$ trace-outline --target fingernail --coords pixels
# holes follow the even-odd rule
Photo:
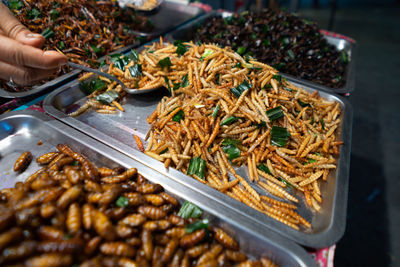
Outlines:
[[[33,39],[36,38],[40,38],[43,36],[40,34],[30,33],[24,36],[27,38]]]

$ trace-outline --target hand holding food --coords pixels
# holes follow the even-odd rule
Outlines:
[[[12,82],[21,85],[27,85],[33,82],[47,77],[53,73],[61,66],[67,62],[67,58],[61,54],[55,51],[42,51],[40,48],[44,42],[43,36],[31,32],[24,26],[11,14],[6,6],[0,3],[0,79]]]

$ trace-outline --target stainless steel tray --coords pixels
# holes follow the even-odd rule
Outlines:
[[[172,168],[166,169],[162,163],[142,153],[138,150],[132,134],[138,135],[143,141],[149,129],[146,119],[155,109],[161,98],[167,94],[167,90],[161,89],[150,94],[146,94],[130,96],[122,101],[125,112],[114,115],[105,115],[91,111],[83,114],[76,118],[69,117],[67,114],[85,102],[85,95],[79,90],[79,81],[72,81],[48,95],[43,104],[45,111],[52,116],[94,138],[150,167],[175,180],[179,181],[189,187],[201,192],[230,209],[241,213],[251,221],[261,224],[264,232],[273,230],[303,245],[311,247],[324,247],[336,243],[342,236],[345,230],[351,142],[352,116],[352,109],[347,100],[324,91],[320,91],[321,96],[329,100],[339,102],[342,110],[342,123],[339,130],[340,138],[346,142],[340,149],[340,156],[337,170],[320,189],[323,196],[322,213],[313,213],[307,208],[305,203],[300,200],[298,211],[304,217],[312,223],[312,230],[305,231],[297,231],[219,192]],[[239,172],[244,177],[248,177],[243,167]],[[312,87],[300,86],[309,91],[315,91]]]
[[[155,27],[151,32],[146,32],[134,31],[137,35],[152,38],[158,37],[159,35],[163,34],[172,30],[183,23],[188,22],[193,19],[201,15],[206,12],[204,10],[196,6],[187,5],[181,4],[171,1],[166,0],[158,7],[156,13],[146,16],[154,23]]]
[[[355,87],[355,65],[354,58],[355,48],[355,44],[345,39],[337,37],[333,37],[325,34],[324,35],[328,43],[336,47],[339,51],[343,51],[347,53],[349,59],[349,63],[346,69],[345,77],[346,79],[346,83],[344,87],[340,88],[332,88],[306,80],[298,78],[294,76],[282,73],[282,76],[286,77],[288,80],[296,82],[312,88],[328,90],[328,91],[340,94],[344,94],[349,93],[353,91]],[[229,17],[234,13],[223,11],[212,11],[203,16],[191,21],[191,22],[181,26],[169,34],[169,38],[173,40],[186,40],[189,38],[191,32],[195,30],[197,26],[205,22],[208,18],[216,16]]]
[[[41,113],[33,111],[23,111],[21,112],[13,112],[0,116],[0,173],[2,177],[0,189],[13,186],[18,181],[22,181],[41,167],[33,161],[26,171],[21,174],[16,174],[12,169],[15,161],[22,151],[30,150],[35,157],[47,152],[56,150],[56,145],[60,143],[67,144],[77,151],[85,155],[98,164],[114,167],[120,166],[137,168],[140,173],[152,182],[161,184],[166,191],[177,197],[180,201],[187,200],[193,202],[204,210],[205,217],[209,218],[213,225],[220,226],[233,235],[245,252],[254,257],[268,256],[281,266],[317,266],[316,264],[303,248],[272,232],[266,233],[261,233],[261,228],[248,222],[245,217],[225,209],[222,205],[217,204],[202,193],[189,189],[179,182],[172,180],[128,157],[75,130],[68,126]],[[37,144],[40,139],[42,145]]]

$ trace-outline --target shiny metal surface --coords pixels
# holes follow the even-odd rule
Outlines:
[[[68,126],[41,113],[33,111],[24,111],[5,114],[0,116],[0,173],[2,178],[0,189],[13,186],[15,182],[24,180],[41,167],[33,161],[26,171],[18,175],[12,171],[14,162],[23,151],[30,150],[35,157],[47,152],[56,150],[56,145],[60,143],[68,144],[74,150],[85,155],[98,165],[105,165],[109,167],[115,167],[120,166],[137,168],[140,173],[152,182],[161,184],[166,191],[174,195],[182,202],[186,200],[193,202],[204,210],[204,216],[210,220],[212,224],[223,228],[235,237],[244,252],[256,258],[263,256],[269,257],[281,266],[317,266],[309,254],[301,247],[271,231],[265,232],[262,226],[250,221],[243,215],[227,209],[202,193],[187,187],[183,184],[171,179],[127,156],[75,130]],[[38,145],[39,139],[43,144]]]
[[[343,94],[352,92],[355,88],[355,61],[354,63],[355,44],[347,40],[330,36],[324,35],[328,43],[336,47],[340,51],[345,51],[347,54],[349,59],[349,63],[346,70],[345,76],[346,80],[346,85],[342,88],[332,88],[321,85],[313,82],[298,78],[294,76],[282,73],[282,76],[286,77],[288,80],[299,83],[303,85],[317,89],[321,89],[336,93]],[[203,16],[196,19],[179,27],[171,33],[166,36],[173,40],[185,40],[191,35],[189,34],[195,30],[197,26],[201,24],[209,18],[216,16],[229,17],[234,13],[223,11],[212,11]]]
[[[181,4],[171,1],[165,0],[155,11],[157,12],[151,13],[147,16],[153,23],[155,27],[151,32],[145,32],[133,31],[136,35],[153,38],[170,31],[176,27],[182,24],[203,14],[204,14],[204,10],[198,7],[194,6]]]
[[[195,190],[199,191],[230,209],[241,213],[251,221],[257,222],[263,226],[265,232],[273,230],[303,245],[313,247],[324,247],[336,243],[342,236],[345,230],[351,142],[352,118],[352,109],[349,103],[343,98],[321,90],[320,95],[328,100],[340,102],[342,112],[342,123],[339,130],[340,137],[345,143],[340,149],[340,155],[336,172],[331,173],[327,183],[322,184],[321,190],[323,198],[322,209],[321,213],[313,213],[307,208],[303,198],[299,197],[300,201],[298,210],[301,215],[311,222],[313,229],[304,231],[297,231],[219,192],[172,168],[166,169],[162,163],[140,152],[137,147],[132,134],[138,135],[143,141],[149,129],[146,119],[155,109],[162,97],[168,94],[167,90],[161,89],[150,94],[130,96],[123,100],[122,104],[126,111],[112,115],[105,115],[90,111],[75,118],[69,117],[67,114],[75,110],[85,102],[85,96],[79,89],[79,81],[73,81],[48,95],[43,106],[46,112],[52,116],[115,149],[158,171],[174,180],[178,181]],[[238,169],[239,174],[247,179],[247,169],[243,167]],[[302,85],[300,86],[309,91],[316,90]]]

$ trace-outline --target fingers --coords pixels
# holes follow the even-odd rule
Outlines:
[[[26,45],[33,46],[39,48],[43,46],[45,39],[41,34],[36,34],[31,32],[14,17],[6,6],[0,3],[0,28],[3,34]]]
[[[4,36],[0,36],[0,61],[8,63],[12,65],[16,65],[42,69],[52,69],[57,68],[67,63],[67,57],[55,51],[43,51],[37,48],[22,44],[16,41],[11,39]]]
[[[11,76],[14,82],[19,85],[22,86],[30,85],[37,81],[44,79],[55,73],[58,69],[45,69],[47,70],[24,67],[15,66],[4,62],[0,62],[0,78],[8,82]]]

